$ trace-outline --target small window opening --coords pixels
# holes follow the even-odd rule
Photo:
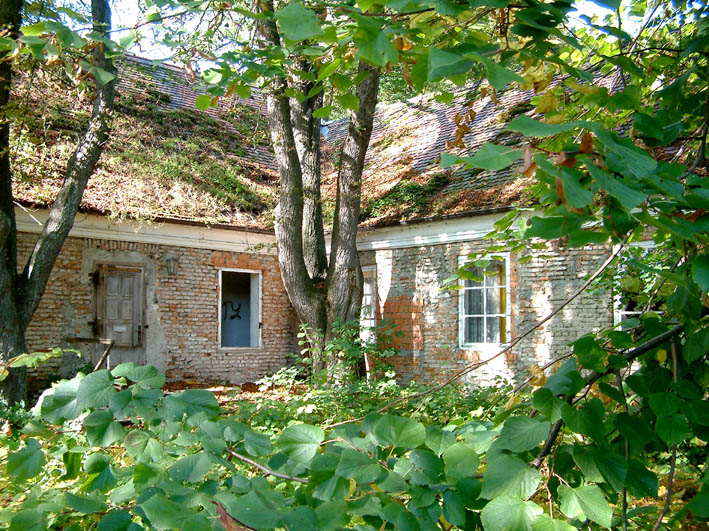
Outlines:
[[[259,309],[260,289],[260,273],[221,271],[221,288],[220,314],[221,322],[221,344],[222,348],[253,347],[258,348],[260,344],[260,313]]]

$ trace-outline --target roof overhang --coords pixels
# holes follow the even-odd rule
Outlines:
[[[130,219],[111,218],[104,215],[79,212],[76,217],[69,236],[73,237],[112,240],[186,247],[221,251],[246,252],[265,254],[276,254],[276,239],[273,233],[241,229],[228,226],[212,226],[193,222],[166,220],[138,221]],[[15,207],[17,232],[39,233],[48,217],[49,209],[29,209],[21,207]]]

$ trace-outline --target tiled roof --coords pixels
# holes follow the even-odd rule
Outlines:
[[[421,218],[435,218],[467,212],[471,213],[508,206],[522,199],[528,182],[512,169],[497,171],[444,170],[440,166],[440,155],[445,152],[457,155],[474,153],[484,142],[512,145],[519,141],[513,134],[502,132],[510,119],[533,108],[529,102],[533,94],[531,90],[511,89],[497,95],[497,103],[493,99],[492,94],[481,97],[477,83],[457,92],[452,103],[439,103],[430,95],[416,97],[410,100],[381,107],[377,110],[373,132],[365,163],[363,181],[363,225],[384,225]],[[327,141],[333,145],[328,152],[336,155],[338,145],[346,135],[347,122],[341,121],[331,125]],[[470,130],[462,136],[464,148],[450,146],[456,140],[457,124],[463,120]],[[334,179],[332,173],[325,179],[327,192],[334,193]]]

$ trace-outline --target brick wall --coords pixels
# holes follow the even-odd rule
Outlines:
[[[34,388],[41,387],[50,377],[67,376],[90,358],[96,359],[104,347],[87,344],[69,344],[65,338],[93,336],[91,324],[96,314],[96,290],[91,276],[99,263],[134,264],[144,267],[145,323],[149,325],[145,333],[143,347],[138,349],[114,349],[111,353],[112,364],[133,360],[154,364],[166,373],[169,379],[238,383],[252,381],[275,371],[286,363],[286,355],[295,351],[295,318],[283,286],[276,256],[269,254],[226,252],[152,244],[83,238],[68,238],[62,249],[39,307],[27,332],[27,343],[30,350],[49,349],[56,346],[77,347],[82,351],[83,360],[70,355],[45,365],[32,376]],[[262,348],[221,349],[218,328],[218,288],[220,268],[244,269],[262,272]],[[35,234],[20,233],[19,238],[19,263],[24,264],[36,238]],[[168,254],[177,256],[179,260],[176,275],[168,275],[163,259]]]
[[[487,359],[497,352],[499,348],[463,349],[458,346],[458,291],[441,289],[445,280],[456,273],[459,257],[481,249],[480,241],[362,252],[361,257],[362,265],[377,265],[378,319],[391,321],[399,332],[391,343],[400,350],[400,355],[391,359],[401,380],[435,381],[448,377],[463,367]],[[522,263],[513,255],[510,260],[511,337],[515,337],[528,329],[574,292],[608,255],[608,249],[587,247],[579,249],[551,249],[543,254],[537,251],[528,262]],[[552,320],[521,343],[510,352],[469,374],[465,380],[472,383],[491,383],[498,377],[517,379],[524,377],[532,364],[542,364],[566,352],[568,343],[586,333],[612,324],[612,304],[609,296],[585,294],[574,301]]]

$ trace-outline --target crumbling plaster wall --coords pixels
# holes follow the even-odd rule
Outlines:
[[[442,290],[445,281],[456,273],[459,257],[483,249],[483,242],[475,241],[368,251],[361,252],[362,265],[377,265],[378,319],[391,322],[398,333],[389,342],[401,352],[391,360],[401,381],[439,381],[450,376],[463,367],[488,359],[501,349],[496,344],[477,349],[460,349],[458,338],[458,290]],[[543,253],[535,251],[530,261],[521,264],[515,254],[510,257],[511,338],[526,331],[560,304],[583,284],[585,280],[608,256],[609,250],[603,247],[586,247],[575,249],[553,247]],[[611,296],[585,294],[570,304],[552,320],[536,331],[510,351],[467,375],[463,381],[476,384],[492,384],[500,377],[509,380],[517,380],[526,376],[531,365],[541,365],[568,351],[568,343],[586,333],[611,325],[613,318]]]

